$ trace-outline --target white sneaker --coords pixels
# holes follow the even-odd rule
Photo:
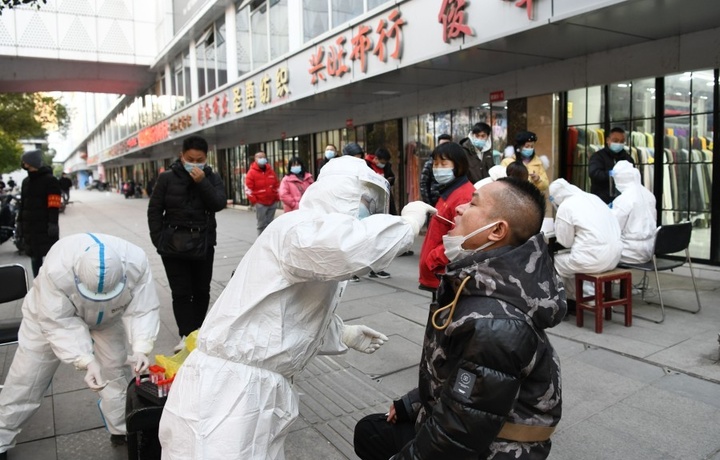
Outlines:
[[[182,336],[180,341],[173,349],[174,352],[177,353],[181,351],[185,348],[186,336]]]

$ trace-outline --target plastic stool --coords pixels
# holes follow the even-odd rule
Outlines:
[[[603,310],[605,314],[605,320],[610,320],[612,316],[612,306],[624,306],[624,312],[625,326],[629,328],[632,324],[632,273],[628,270],[617,269],[611,271],[594,274],[585,274],[579,273],[575,275],[576,299],[576,325],[583,328],[584,322],[583,310],[593,311],[595,315],[595,333],[602,333],[603,327]],[[593,282],[595,289],[595,296],[583,296],[583,285],[584,281]],[[619,298],[612,298],[612,283],[615,279],[620,281],[620,291]]]

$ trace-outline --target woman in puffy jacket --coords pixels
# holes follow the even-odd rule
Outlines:
[[[433,292],[433,296],[440,283],[438,275],[443,274],[449,261],[445,254],[443,242],[443,236],[447,234],[454,225],[457,207],[470,202],[475,189],[468,179],[467,174],[469,166],[465,151],[458,143],[448,142],[439,145],[433,152],[433,176],[439,184],[440,197],[436,204],[437,214],[430,219],[426,236],[421,251],[419,270],[419,289]]]
[[[289,160],[287,173],[283,178],[279,187],[279,197],[283,204],[284,212],[290,212],[298,209],[299,202],[305,191],[314,181],[312,175],[306,171],[305,165],[299,157],[293,157]]]

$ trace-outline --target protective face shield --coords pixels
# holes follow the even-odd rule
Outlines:
[[[459,235],[455,236],[447,235],[447,234],[442,237],[445,250],[443,251],[450,262],[451,262],[483,250],[495,243],[494,241],[489,241],[477,248],[472,250],[467,250],[462,247],[463,243],[474,236],[496,225],[500,221],[496,221],[478,229],[465,236]]]
[[[76,287],[82,297],[91,301],[99,302],[113,299],[122,293],[126,284],[126,276],[123,262],[121,258],[112,248],[108,247],[93,235],[89,234],[94,239],[94,244],[89,245],[77,260],[73,268]]]
[[[330,212],[340,212],[361,218],[380,213],[387,213],[389,208],[390,185],[386,179],[372,170],[365,161],[351,156],[344,155],[328,163],[322,168],[317,181],[303,195],[300,204],[301,209],[309,208],[324,209]]]

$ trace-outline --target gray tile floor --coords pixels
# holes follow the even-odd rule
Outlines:
[[[549,332],[562,361],[564,416],[553,439],[552,459],[720,459],[720,369],[717,336],[720,326],[720,298],[715,281],[700,281],[703,312],[694,315],[669,309],[667,320],[661,325],[635,319],[631,328],[624,327],[619,313],[605,325],[603,334],[595,334],[591,318],[587,315],[584,328],[577,328],[573,322],[564,322]],[[416,241],[414,256],[398,258],[387,270],[393,277],[385,280],[364,278],[358,283],[351,283],[338,312],[349,323],[373,326],[390,336],[390,341],[373,356],[351,352],[342,356],[316,358],[297,381],[302,410],[285,447],[288,460],[355,458],[352,448],[352,430],[355,422],[368,413],[385,412],[392,399],[415,386],[429,295],[417,289],[417,267],[421,238]],[[126,448],[112,448],[97,409],[95,394],[85,388],[82,373],[62,364],[41,407],[22,432],[17,446],[8,453],[11,460],[100,459],[127,458]],[[148,252],[161,299],[161,328],[155,352],[168,355],[178,339],[170,302],[170,294],[161,261],[150,246],[145,217],[147,199],[125,199],[114,193],[73,191],[72,203],[60,220],[61,236],[84,231],[112,233],[139,245]],[[219,234],[212,288],[213,301],[220,294],[234,268],[256,238],[254,213],[230,208],[218,214]],[[695,301],[689,278],[666,274],[662,279],[669,304],[684,305]],[[0,246],[0,264],[20,262],[29,267],[29,259],[17,256],[8,242]],[[4,379],[16,347],[0,347],[0,375]],[[654,314],[657,307],[647,306],[635,298],[635,312]],[[2,309],[1,318],[19,314],[19,304]]]

